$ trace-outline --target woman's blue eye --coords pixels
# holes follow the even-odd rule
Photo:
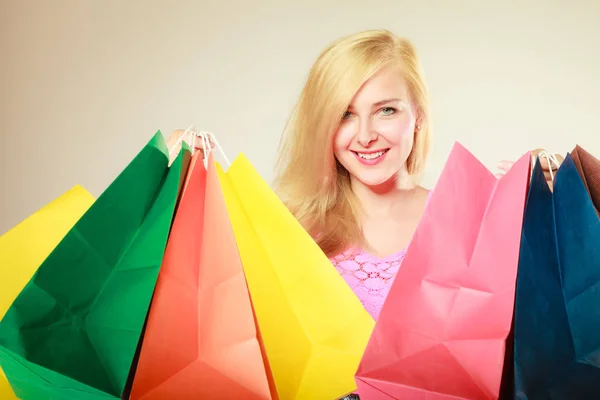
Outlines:
[[[342,119],[346,119],[350,118],[352,114],[348,111],[346,111],[343,116]]]
[[[385,107],[387,108],[383,108],[381,111],[382,114],[388,116],[394,114],[396,111],[396,109],[389,107]]]

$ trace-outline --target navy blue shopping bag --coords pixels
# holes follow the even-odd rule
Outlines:
[[[521,249],[516,291],[514,337],[514,391],[516,399],[600,399],[600,221],[583,179],[569,153],[556,174],[554,185],[554,193],[550,192],[538,159],[534,169],[524,215]]]

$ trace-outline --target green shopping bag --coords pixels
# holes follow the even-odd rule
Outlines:
[[[158,132],[73,227],[43,263],[13,303],[0,323],[0,363],[16,395],[23,400],[66,399],[116,399],[123,395],[148,310],[162,260],[180,190],[191,154],[188,147],[184,147],[173,164],[169,168],[167,150],[163,135]]]

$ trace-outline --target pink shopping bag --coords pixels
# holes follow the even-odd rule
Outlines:
[[[498,179],[461,145],[456,144],[453,149],[409,247],[402,265],[393,283],[357,372],[356,380],[361,400],[379,399],[490,399],[498,397],[505,352],[505,342],[511,327],[523,214],[530,172],[530,153],[521,157],[504,177]]]

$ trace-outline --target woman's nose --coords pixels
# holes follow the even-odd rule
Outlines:
[[[368,147],[369,144],[377,139],[377,133],[372,128],[369,123],[364,123],[359,127],[359,131],[357,135],[357,141],[364,147]]]

